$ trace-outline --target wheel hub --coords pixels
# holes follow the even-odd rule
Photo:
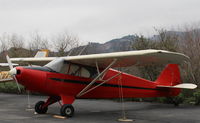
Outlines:
[[[67,108],[65,112],[67,113],[65,114],[71,114],[71,112],[72,112],[70,108]]]

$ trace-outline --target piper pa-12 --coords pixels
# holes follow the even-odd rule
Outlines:
[[[109,53],[95,54],[74,56],[58,57],[29,58],[9,58],[8,55],[6,57],[11,69],[9,73],[15,78],[16,82],[24,86],[27,90],[39,92],[45,94],[49,96],[46,101],[40,101],[35,104],[35,111],[40,114],[46,113],[50,105],[57,102],[61,100],[62,102],[60,112],[61,116],[72,117],[74,113],[74,108],[72,105],[75,99],[81,99],[85,98],[89,99],[96,98],[102,99],[109,98],[119,98],[119,88],[121,88],[124,98],[147,97],[164,97],[177,96],[181,91],[181,89],[193,89],[197,87],[196,85],[192,84],[183,84],[181,81],[180,73],[178,65],[184,62],[188,62],[190,58],[185,55],[180,53],[172,52],[161,50],[156,50],[150,49],[148,50],[130,51]],[[167,64],[167,65],[155,81],[148,80],[138,77],[113,69],[114,68],[128,67],[135,65],[147,65],[152,63],[157,64]],[[22,67],[18,66],[13,69],[12,62],[27,62],[32,64],[35,62],[42,62],[47,64],[41,67],[30,67],[32,66]]]

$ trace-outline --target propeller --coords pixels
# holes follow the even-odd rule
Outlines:
[[[16,68],[14,68],[12,63],[8,55],[6,55],[6,58],[10,69],[9,74],[12,75],[12,76],[15,81],[17,85],[17,87],[19,91],[20,93],[21,91],[21,89],[20,89],[18,81],[15,76],[17,73],[17,72]]]

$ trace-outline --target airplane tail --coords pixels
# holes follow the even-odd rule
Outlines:
[[[49,51],[48,49],[45,49],[38,51],[34,57],[37,58],[44,57],[48,57]]]
[[[172,88],[187,89],[195,89],[197,86],[194,84],[189,83],[185,83],[181,84],[181,79],[179,67],[177,64],[168,64],[164,70],[163,70],[158,78],[155,82],[157,83],[157,87],[162,88]]]
[[[168,86],[173,86],[181,83],[181,80],[179,68],[177,64],[168,64],[166,67],[161,73],[158,78],[155,82],[159,85]]]

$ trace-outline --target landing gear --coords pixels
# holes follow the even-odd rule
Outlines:
[[[48,106],[54,103],[59,101],[61,98],[58,96],[52,96],[48,98],[46,102],[42,101],[40,101],[35,104],[35,112],[37,112],[39,114],[45,114],[47,112],[48,108]]]
[[[62,106],[60,110],[60,113],[62,116],[71,117],[74,115],[74,109],[72,105],[70,104],[66,104],[62,105]]]
[[[76,98],[72,97],[61,95],[63,96],[50,96],[47,100],[46,102],[42,101],[38,101],[40,102],[36,103],[35,108],[35,112],[37,112],[39,114],[45,114],[47,112],[48,108],[48,106],[61,100],[62,97],[63,106],[62,104],[60,105],[62,105],[60,111],[61,116],[70,117],[72,117],[74,114],[74,107],[71,105],[75,99]]]
[[[44,101],[40,101],[36,103],[35,108],[35,112],[37,112],[39,114],[45,114],[47,111],[48,109],[49,108],[44,106],[45,102]]]

